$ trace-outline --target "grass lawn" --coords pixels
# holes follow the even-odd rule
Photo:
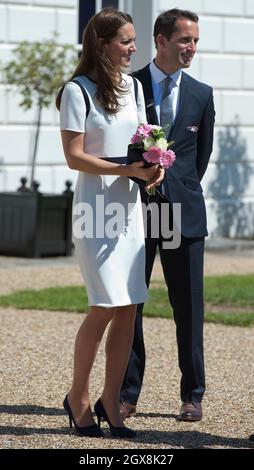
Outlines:
[[[205,277],[205,320],[209,322],[219,323],[242,326],[248,326],[254,324],[254,275],[227,275],[227,276]],[[55,287],[39,290],[32,290],[18,291],[14,293],[0,297],[0,306],[5,307],[11,306],[21,309],[33,309],[59,311],[82,312],[87,311],[87,298],[84,286],[70,286],[68,287]],[[144,313],[147,316],[172,318],[172,310],[169,306],[167,291],[163,282],[157,282],[152,284],[149,293],[149,301],[145,304]]]

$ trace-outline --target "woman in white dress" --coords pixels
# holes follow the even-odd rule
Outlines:
[[[136,51],[135,42],[135,32],[130,15],[111,9],[103,10],[91,18],[84,32],[82,54],[80,62],[71,79],[59,92],[56,102],[60,112],[60,125],[64,151],[69,168],[79,171],[73,202],[73,233],[76,252],[88,295],[89,311],[77,334],[75,346],[73,384],[64,401],[64,407],[69,415],[70,427],[73,421],[77,433],[84,436],[101,437],[103,433],[100,428],[101,417],[107,421],[112,435],[119,437],[135,437],[136,433],[124,425],[119,412],[119,393],[131,349],[136,309],[136,304],[146,301],[144,231],[139,186],[128,178],[133,176],[150,181],[153,186],[162,180],[162,171],[156,167],[144,169],[141,162],[126,166],[124,164],[128,145],[139,124],[146,121],[144,100],[141,85],[138,81],[137,97],[135,97],[133,78],[121,72],[121,67],[128,67],[132,53]],[[94,420],[89,399],[89,376],[104,331],[110,321],[106,344],[106,365],[104,389],[94,408],[98,419],[98,427]]]

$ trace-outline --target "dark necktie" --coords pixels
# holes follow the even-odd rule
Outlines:
[[[162,100],[160,106],[160,125],[163,126],[167,125],[166,134],[167,138],[169,134],[173,124],[174,117],[173,106],[172,102],[170,84],[171,80],[172,80],[170,76],[167,76],[163,81],[163,91]]]

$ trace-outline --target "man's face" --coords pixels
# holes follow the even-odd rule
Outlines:
[[[176,70],[180,68],[185,68],[189,67],[194,56],[195,55],[197,43],[199,39],[199,29],[198,24],[194,22],[187,19],[182,18],[177,20],[175,24],[177,30],[172,34],[170,39],[168,41],[163,35],[158,35],[157,40],[158,48],[158,52],[160,51],[164,61],[168,63],[172,69]]]

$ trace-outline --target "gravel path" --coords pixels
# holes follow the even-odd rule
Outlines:
[[[207,391],[203,403],[204,419],[198,423],[184,423],[177,420],[179,409],[179,374],[176,351],[175,330],[173,320],[144,318],[144,323],[147,352],[147,365],[144,384],[136,417],[128,421],[129,425],[138,431],[138,437],[132,441],[112,439],[107,429],[105,439],[80,438],[68,430],[68,420],[62,408],[62,400],[69,387],[72,373],[73,344],[76,332],[82,320],[82,315],[63,312],[0,310],[1,331],[0,336],[1,389],[0,393],[1,405],[0,448],[35,448],[120,449],[235,448],[241,449],[254,448],[247,436],[254,432],[253,405],[254,375],[254,328],[244,328],[205,324],[205,347],[207,378]],[[8,292],[21,288],[57,285],[79,284],[81,280],[78,268],[72,263],[54,266],[47,263],[30,267],[32,263],[16,264],[1,258],[0,262],[1,292]],[[206,273],[211,274],[233,272],[254,272],[253,256],[245,252],[239,255],[206,253]],[[100,348],[91,379],[91,395],[92,403],[99,397],[102,387],[104,364],[104,342]],[[160,269],[158,262],[152,278],[161,279]]]

